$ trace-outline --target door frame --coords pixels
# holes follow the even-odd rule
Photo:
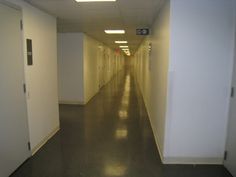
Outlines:
[[[231,96],[229,101],[228,118],[227,131],[226,136],[225,151],[223,164],[227,169],[231,174],[230,170],[232,169],[228,169],[227,164],[228,152],[229,138],[230,134],[230,130],[232,127],[230,126],[230,122],[232,118],[231,112],[233,104],[232,102],[234,98],[235,100],[236,98],[236,23],[235,21],[235,26],[234,41],[234,50],[232,68],[233,66],[232,70],[231,87],[232,88],[231,92]],[[236,13],[235,15],[235,19],[236,21]],[[234,106],[236,106],[235,104]],[[235,128],[236,130],[236,127]],[[236,162],[235,163],[236,165]]]

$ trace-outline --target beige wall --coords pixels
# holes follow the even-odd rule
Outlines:
[[[101,87],[111,80],[112,77],[123,68],[124,62],[123,55],[116,54],[115,52],[103,44],[83,33],[59,33],[58,47],[59,47],[58,55],[59,79],[59,88],[60,102],[68,104],[85,104],[97,93],[98,93]]]
[[[228,114],[230,95],[234,48],[235,16],[235,1],[215,0],[216,1],[206,0],[182,0],[180,1],[172,0],[166,2],[162,7],[152,28],[150,36],[146,38],[135,55],[135,67],[136,75],[150,118],[154,134],[164,163],[189,164],[222,164],[225,148],[227,120]],[[148,50],[149,44],[153,44],[150,54]]]
[[[123,55],[117,54],[111,49],[87,35],[84,35],[84,87],[85,103],[86,103],[99,91],[101,87],[111,80],[112,77],[123,68],[124,64],[124,60]]]
[[[84,35],[84,42],[83,40],[84,48],[84,59],[83,57],[84,65],[83,64],[84,72],[84,91],[85,103],[86,103],[99,91],[98,78],[98,49],[99,43],[95,40],[86,35]]]
[[[160,154],[163,155],[164,145],[165,130],[166,112],[167,96],[168,74],[169,57],[169,53],[170,17],[170,3],[167,1],[161,10],[151,30],[152,33],[142,44],[135,55],[134,61],[134,65],[138,82],[143,96],[144,100],[150,119],[155,138],[160,150]],[[149,46],[151,46],[151,51],[149,51]]]

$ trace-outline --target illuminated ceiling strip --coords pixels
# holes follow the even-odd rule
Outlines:
[[[117,0],[74,0],[77,2],[115,2]]]
[[[110,34],[125,34],[125,30],[105,30],[105,33]]]
[[[127,44],[129,42],[125,41],[115,41],[115,43],[120,44]]]

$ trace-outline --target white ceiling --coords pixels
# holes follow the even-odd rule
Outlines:
[[[136,35],[136,28],[149,27],[151,26],[160,8],[162,0],[118,0],[115,2],[100,2],[78,3],[73,0],[24,0],[35,6],[57,17],[58,19],[58,32],[83,32],[113,48],[118,48],[118,45],[113,42],[116,40],[128,40],[129,46],[132,54],[138,47],[142,41],[144,37]],[[105,29],[126,29],[126,34],[122,35],[108,35],[104,33]]]

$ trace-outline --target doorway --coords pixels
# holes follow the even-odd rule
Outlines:
[[[24,92],[24,66],[23,53],[22,42],[21,19],[22,15],[20,10],[10,7],[0,2],[0,20],[1,24],[0,33],[1,37],[0,44],[0,109],[0,177],[7,177],[12,173],[30,156],[30,152],[28,148],[29,136],[28,126],[27,119],[27,111],[26,100]]]

